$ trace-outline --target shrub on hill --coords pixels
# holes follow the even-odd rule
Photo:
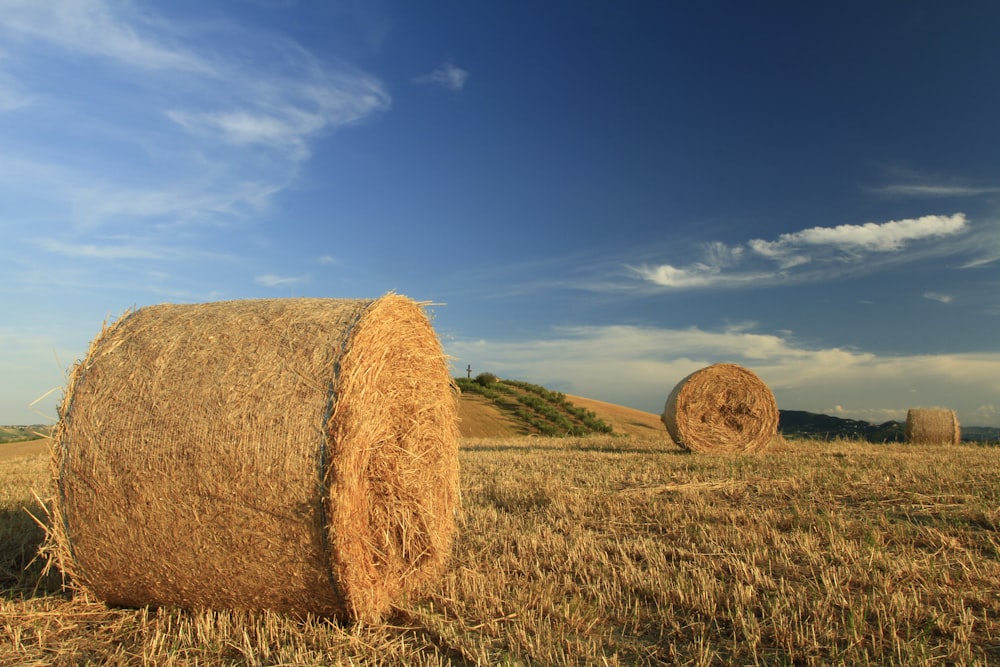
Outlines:
[[[477,375],[474,381],[478,384],[484,387],[488,387],[498,382],[499,378],[495,375],[491,373],[485,372]]]
[[[541,386],[517,380],[503,380],[490,373],[482,373],[474,379],[456,378],[456,383],[463,392],[475,393],[488,399],[499,409],[513,416],[532,432],[547,436],[583,436],[595,433],[610,434],[613,430],[610,424],[601,419],[592,411],[573,405],[562,393],[549,390]]]

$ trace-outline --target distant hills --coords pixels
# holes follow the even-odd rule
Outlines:
[[[779,428],[785,437],[811,439],[827,439],[838,438],[861,439],[876,443],[891,442],[902,442],[904,438],[904,423],[893,421],[877,424],[856,420],[846,419],[803,411],[780,410]],[[1000,442],[1000,428],[986,427],[962,426],[961,431],[962,441],[985,442]]]
[[[904,438],[904,423],[891,421],[880,424],[874,424],[864,421],[840,418],[828,415],[794,410],[779,410],[779,429],[786,438],[829,439],[841,438],[861,440],[878,443],[891,442],[902,442]]]
[[[1000,444],[1000,428],[988,427],[961,427],[961,436],[963,440],[987,443],[995,443]]]
[[[47,425],[18,425],[16,426],[0,426],[0,443],[27,441],[33,440],[48,436],[51,432],[53,426]]]

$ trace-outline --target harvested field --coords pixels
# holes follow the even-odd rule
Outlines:
[[[766,454],[729,457],[682,452],[664,435],[660,438],[492,438],[463,440],[460,452],[463,506],[450,563],[426,599],[398,602],[384,623],[344,626],[314,618],[298,619],[273,613],[114,609],[60,593],[57,578],[40,576],[38,563],[20,570],[43,538],[20,506],[41,514],[31,490],[50,496],[45,456],[0,463],[0,510],[4,568],[0,604],[0,664],[365,664],[455,665],[520,664],[698,665],[799,664],[989,665],[1000,662],[1000,448],[972,446],[876,445],[843,441],[776,443]]]
[[[509,416],[498,411],[493,403],[479,395],[463,393],[459,405],[459,426],[462,437],[474,438],[519,435],[522,431],[520,424]]]
[[[34,440],[18,442],[0,444],[0,461],[25,457],[48,452],[52,441],[48,438],[40,438]]]

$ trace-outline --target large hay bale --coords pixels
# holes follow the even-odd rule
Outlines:
[[[678,383],[670,394],[661,418],[674,441],[689,451],[711,453],[746,453],[760,451],[766,448],[777,433],[779,414],[775,399],[769,388],[753,372],[734,364],[722,363],[703,368],[689,375]]]
[[[955,411],[948,409],[908,409],[905,427],[905,442],[916,444],[958,444],[961,438],[960,427]]]
[[[457,400],[442,348],[420,304],[391,293],[377,300],[285,299],[152,306],[133,311],[102,331],[71,375],[55,437],[53,464],[57,490],[52,535],[59,564],[79,587],[112,605],[228,609],[265,609],[353,620],[377,621],[395,600],[418,592],[439,573],[449,550],[459,498]]]

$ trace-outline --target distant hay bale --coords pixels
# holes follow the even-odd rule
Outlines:
[[[961,439],[960,426],[955,411],[948,409],[910,409],[907,413],[905,428],[905,442],[915,444],[958,444]]]
[[[450,548],[459,496],[457,403],[442,346],[419,304],[392,293],[379,299],[278,299],[145,307],[130,313],[102,331],[71,375],[54,440],[53,469],[57,490],[51,540],[58,564],[79,587],[111,605],[225,609],[261,609],[375,622],[399,598],[420,592],[439,574]]]
[[[749,453],[764,450],[777,434],[779,413],[775,399],[769,388],[753,372],[734,364],[715,364],[692,373],[677,384],[669,396],[661,419],[675,442],[689,451],[709,453]]]

